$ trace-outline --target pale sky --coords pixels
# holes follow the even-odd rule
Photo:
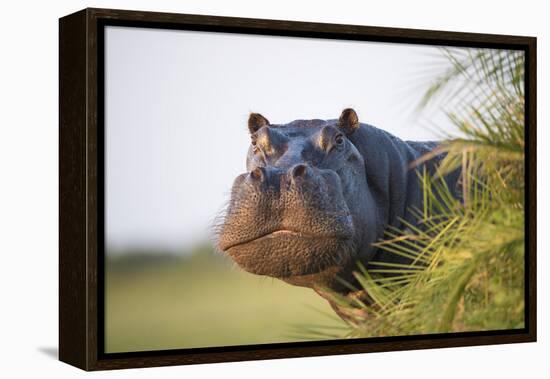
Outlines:
[[[427,86],[434,59],[440,54],[437,48],[428,46],[329,40],[115,27],[107,27],[105,36],[106,100],[105,142],[106,150],[106,243],[115,250],[139,247],[178,251],[198,241],[209,238],[212,220],[227,201],[233,179],[245,170],[245,158],[249,140],[246,124],[249,111],[263,113],[273,124],[312,118],[328,119],[337,118],[344,107],[354,107],[362,121],[386,130],[404,139],[419,140],[437,139],[437,135],[426,127],[428,121],[415,116],[414,110]],[[450,131],[452,126],[442,114],[431,114],[428,119],[442,130]]]

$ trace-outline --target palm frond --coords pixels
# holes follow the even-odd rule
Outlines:
[[[368,268],[359,265],[355,277],[361,288],[353,288],[368,294],[368,302],[327,291],[323,294],[346,314],[347,325],[338,338],[421,334],[460,331],[518,328],[524,325],[524,168],[524,54],[520,51],[481,49],[441,48],[441,57],[447,66],[427,89],[418,108],[438,105],[458,129],[460,135],[449,135],[436,151],[411,164],[414,168],[442,152],[447,154],[432,177],[425,170],[419,171],[418,179],[423,187],[424,209],[409,209],[417,222],[402,221],[402,228],[388,228],[385,239],[376,243],[376,247],[409,263],[370,262]],[[461,170],[462,199],[456,199],[443,177],[457,169]]]

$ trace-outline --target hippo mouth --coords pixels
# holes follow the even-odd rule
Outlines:
[[[268,276],[283,279],[293,278],[322,273],[332,268],[345,266],[354,255],[352,236],[344,233],[315,234],[306,232],[286,229],[279,229],[250,238],[235,241],[226,242],[219,247],[224,251],[244,270],[254,274]]]
[[[229,242],[220,246],[223,251],[229,252],[230,249],[251,243],[256,242],[260,243],[264,240],[272,238],[280,238],[289,237],[309,239],[340,239],[345,240],[351,238],[351,235],[346,235],[334,233],[335,234],[316,234],[300,231],[291,230],[287,229],[278,229],[258,236],[239,241]]]

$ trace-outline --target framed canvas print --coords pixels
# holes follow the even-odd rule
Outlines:
[[[536,38],[524,37],[99,9],[86,9],[60,19],[60,244],[59,359],[86,370],[93,370],[536,341],[536,107]]]

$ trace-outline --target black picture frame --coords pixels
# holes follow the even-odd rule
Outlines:
[[[536,80],[536,37],[465,33],[271,20],[88,8],[59,19],[59,167],[60,171],[59,188],[59,360],[86,370],[97,370],[311,356],[527,342],[536,341]],[[526,205],[525,328],[512,330],[437,334],[415,336],[287,343],[124,353],[104,353],[103,290],[104,239],[103,222],[104,149],[103,145],[104,111],[104,28],[109,25],[169,29],[332,39],[524,50],[526,59],[525,81],[526,159]]]

